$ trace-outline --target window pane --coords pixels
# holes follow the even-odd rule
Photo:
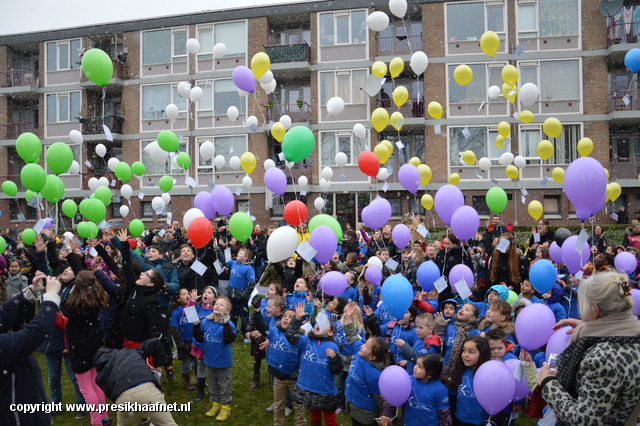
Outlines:
[[[543,200],[544,213],[547,214],[559,214],[560,210],[560,198],[555,196],[545,196]]]
[[[320,104],[325,106],[328,99],[334,96],[335,90],[335,74],[332,72],[325,72],[320,74],[320,80],[321,85],[320,90]]]
[[[519,5],[518,12],[518,32],[530,32],[536,30],[535,11],[536,6],[532,4],[530,5]]]
[[[232,56],[241,56],[246,54],[247,39],[246,38],[246,30],[245,21],[235,22],[219,24],[215,24],[215,43],[223,43],[226,45],[227,49],[225,57]]]
[[[364,151],[368,149],[367,145],[369,141],[367,137],[362,139],[357,137],[353,134],[353,149],[352,156],[350,164],[356,164],[358,156]]]
[[[157,119],[164,117],[163,109],[171,102],[171,85],[154,85],[152,86],[142,86],[142,119]]]
[[[213,86],[206,87],[202,82],[198,85],[203,88],[203,95],[198,104],[198,111],[205,110],[213,110]]]
[[[58,96],[58,104],[59,112],[58,110],[59,116],[59,121],[64,122],[69,121],[69,100],[68,96]]]
[[[476,64],[474,65],[469,65],[473,73],[473,79],[467,86],[461,86],[456,83],[453,76],[456,66],[449,66],[449,101],[453,103],[468,102],[481,102],[485,99],[487,87],[486,76],[486,69],[484,64]]]
[[[334,44],[334,13],[325,13],[320,15],[320,46],[329,46]]]
[[[75,39],[76,40],[71,40],[70,45],[71,69],[81,69],[80,60],[81,44],[81,40]]]
[[[344,75],[337,75],[337,82],[338,88],[336,96],[341,97],[345,103],[351,103],[350,90],[350,86],[351,74],[347,75],[343,74]]]
[[[351,163],[353,163],[353,160],[351,156],[351,136],[349,135],[339,135],[338,138],[338,151],[346,154],[348,159],[352,159]]]
[[[187,35],[186,31],[178,31],[173,33],[173,52],[174,56],[183,56],[187,54],[186,47]]]
[[[220,171],[233,171],[228,165],[231,157],[239,155],[247,150],[246,136],[229,136],[227,137],[219,137],[215,138],[214,142],[216,155],[222,155],[225,157],[226,163],[225,167]]]
[[[450,166],[460,166],[460,154],[466,150],[470,150],[474,152],[478,158],[484,157],[486,152],[487,134],[487,128],[483,127],[472,127],[468,128],[470,134],[469,138],[465,138],[462,132],[463,128],[449,128],[450,150]]]
[[[223,80],[216,80],[214,83],[214,115],[222,115],[226,114],[227,110],[230,106],[236,106],[241,112],[244,108],[243,107],[244,103],[243,99],[239,94],[232,80]]]
[[[185,117],[186,115],[187,103],[187,99],[181,97],[177,89],[177,85],[173,87],[173,96],[172,103],[173,103],[177,106],[179,111],[180,111],[179,117]],[[166,104],[163,108],[163,109],[166,108]]]
[[[160,31],[149,31],[143,33],[143,65],[167,63],[171,62],[171,30],[162,30]]]
[[[537,68],[535,67],[524,67],[520,69],[520,74],[521,84],[530,83],[538,84],[537,77]]]
[[[577,149],[577,142],[581,136],[581,127],[577,124],[571,124],[567,125],[563,125],[563,130],[560,136],[556,139],[549,139],[554,145],[554,153],[552,160],[557,164],[567,164],[575,160]]]
[[[466,2],[459,4],[447,4],[446,15],[447,13],[447,40],[454,41],[477,40],[484,32],[484,3],[470,3]]]
[[[349,44],[349,16],[344,16],[336,17],[337,39],[336,44]]]
[[[47,118],[47,123],[52,123],[57,121],[56,110],[57,112],[57,95],[53,94],[47,94],[46,98]]]
[[[522,155],[526,158],[534,157],[538,157],[537,150],[537,146],[540,141],[540,132],[537,130],[526,130],[521,132],[521,149]]]
[[[505,141],[502,148],[497,148],[496,143],[496,139],[498,135],[497,131],[492,131],[488,133],[488,157],[494,159],[498,159],[501,155],[509,150],[510,144]]]
[[[198,172],[201,173],[209,173],[213,172],[213,158],[210,159],[205,161],[202,156],[199,155],[200,150],[200,146],[206,141],[202,141],[198,142]]]
[[[72,92],[70,95],[70,120],[73,121],[78,121],[76,117],[79,117],[81,108],[81,93],[79,92]]]
[[[336,136],[334,132],[325,132],[321,134],[321,167],[335,165],[336,143]]]
[[[66,44],[58,44],[59,58],[59,69],[69,69],[69,45],[65,43]]]
[[[539,32],[540,36],[553,36],[578,35],[578,21],[579,17],[578,8],[578,0],[539,0],[539,25],[540,27]]]
[[[364,44],[366,41],[367,29],[365,24],[366,16],[366,11],[356,11],[351,13],[351,21],[352,43],[355,44]]]
[[[487,30],[489,30],[500,33],[504,32],[504,25],[503,12],[504,8],[501,6],[499,7],[487,7],[486,11],[487,13]]]
[[[213,48],[213,34],[212,29],[203,29],[198,31],[198,38],[200,45],[200,52],[198,52],[202,54],[204,53],[208,53],[212,52]]]
[[[57,42],[50,42],[46,43],[46,47],[47,71],[53,71],[57,70]]]
[[[549,61],[540,63],[541,95],[540,100],[575,100],[580,99],[579,82],[579,63],[576,59],[569,61]]]
[[[362,89],[364,87],[367,76],[367,71],[363,70],[357,71],[352,71],[352,99],[351,103],[358,104],[364,104],[368,101],[365,93]]]

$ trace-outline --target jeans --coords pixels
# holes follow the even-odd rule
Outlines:
[[[246,335],[246,330],[249,320],[248,299],[232,299],[232,309],[230,315],[230,320],[235,324],[238,331],[241,331],[241,335],[244,336]],[[242,322],[242,326],[238,328],[238,315]]]
[[[207,374],[209,385],[210,400],[214,402],[218,402],[223,405],[229,405],[232,399],[231,382],[231,367],[222,368],[218,368],[207,366]]]
[[[62,356],[46,355],[46,360],[48,372],[48,381],[51,394],[50,398],[52,403],[62,403],[62,397],[61,375],[62,371],[62,359],[64,358],[67,374],[74,387],[76,395],[76,404],[85,404],[85,399],[80,391],[76,377],[72,370],[71,365],[70,356],[66,355]]]

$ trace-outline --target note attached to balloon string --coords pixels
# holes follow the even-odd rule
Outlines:
[[[96,249],[92,247],[89,252],[90,255],[95,257],[96,255],[97,257],[98,253]]]
[[[398,149],[402,150],[403,149],[405,145],[399,140],[394,144],[398,147]]]
[[[579,271],[573,276],[577,279],[581,279],[583,276],[584,271],[581,270]]]
[[[307,191],[300,191],[300,196],[305,196],[307,195]]]
[[[385,266],[387,266],[391,271],[395,271],[399,265],[398,262],[391,258],[390,258],[385,262]]]
[[[506,252],[510,244],[510,242],[509,240],[505,238],[501,238],[497,247],[497,251],[498,250],[503,253],[507,253]]]
[[[626,107],[627,106],[630,104],[630,97],[627,95],[625,95],[622,99]]]
[[[34,208],[38,208],[39,202],[40,201],[38,197],[37,196],[33,196],[29,201],[27,204],[27,206]],[[22,220],[24,220],[23,218]]]
[[[166,233],[165,229],[160,229],[160,231],[158,233],[159,236],[162,237],[166,234]]]
[[[426,238],[426,237],[429,233],[427,229],[424,225],[421,224],[416,227],[415,231],[419,234],[424,238]]]
[[[548,182],[549,181],[547,177],[545,175],[542,180],[540,182],[541,185],[546,185]]]
[[[193,323],[199,321],[199,319],[195,305],[183,309],[183,311],[189,323]]]
[[[220,260],[215,260],[217,261],[214,261],[213,265],[216,270],[217,274],[220,275],[223,273],[223,269],[219,261]]]
[[[317,250],[307,242],[306,241],[302,241],[298,247],[297,246],[296,252],[304,259],[308,262],[311,262],[314,257],[317,253]]]
[[[518,381],[522,381],[524,377],[524,371],[521,362],[518,362],[513,372],[513,377]]]
[[[525,198],[528,194],[528,192],[526,188],[522,188],[521,191],[523,196],[524,194]]]
[[[138,197],[141,200],[143,200],[145,195],[143,192],[139,192]]]
[[[581,254],[585,243],[588,241],[589,237],[588,233],[583,229],[582,229],[578,236],[578,238],[576,246],[576,251]],[[586,262],[587,258],[583,260]]]
[[[84,164],[89,168],[93,167],[92,166],[92,163],[91,162],[87,160]]]
[[[172,218],[172,214],[171,212],[167,212],[167,216],[166,221],[167,224],[171,224]]]
[[[268,287],[260,286],[255,286],[252,292],[248,301],[248,306],[251,307],[254,298],[259,295],[264,296],[268,293]]]
[[[485,105],[485,101],[483,100],[478,109],[478,113],[479,112],[483,110]]]
[[[284,153],[283,152],[279,152],[281,153],[278,153],[278,157],[280,161],[285,161]]]
[[[526,197],[527,196],[523,195],[522,194],[521,199],[522,204],[526,204]]]
[[[434,282],[435,289],[440,293],[442,293],[447,287],[447,281],[445,277],[443,276],[442,275],[439,279]]]
[[[189,176],[185,176],[185,184],[193,189],[196,185],[195,179]]]
[[[466,127],[464,128],[463,128],[461,132],[463,136],[467,139],[470,137],[470,130]]]
[[[534,233],[533,236],[534,243],[539,243],[540,241],[540,233]]]
[[[454,286],[459,295],[463,300],[468,298],[472,296],[472,293],[467,284],[465,280],[460,280],[454,284]]]
[[[110,185],[111,187],[115,187],[117,182],[116,181],[115,179],[112,179]]]
[[[313,331],[313,327],[310,322],[308,322],[304,324],[300,327],[304,330],[306,336],[307,335]]]
[[[238,196],[241,195],[242,191],[242,187],[237,187],[236,192],[235,190],[235,194]]]
[[[329,319],[323,309],[320,313],[318,313],[315,319],[316,323],[319,327],[321,332],[329,327],[330,327],[331,324]]]
[[[498,181],[494,178],[492,178],[491,181],[492,183],[497,184],[498,184]]]
[[[196,258],[191,266],[191,269],[195,271],[198,275],[203,276],[205,272],[206,274],[207,267],[201,262],[197,259]]]
[[[387,183],[386,180],[382,187],[383,192],[387,192],[387,191],[389,187],[388,181]]]
[[[113,137],[111,132],[108,126],[104,124],[103,125],[103,132],[104,130],[106,140],[111,141],[113,141]]]
[[[518,45],[514,51],[513,53],[516,58],[520,58],[525,51],[525,47],[521,45]]]
[[[225,259],[226,264],[232,260],[232,257],[231,248],[227,247],[224,251]]]
[[[39,234],[42,230],[44,228],[45,222],[43,219],[39,219],[33,227],[32,229],[34,230],[36,234]]]

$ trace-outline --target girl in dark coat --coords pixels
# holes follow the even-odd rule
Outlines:
[[[500,236],[500,240],[505,239],[509,241],[509,245],[504,253],[496,249],[493,253],[490,262],[489,268],[490,272],[489,281],[489,286],[499,284],[503,284],[518,294],[520,293],[520,284],[526,279],[528,279],[528,261],[525,257],[521,255],[517,247],[513,234],[505,233]]]
[[[454,266],[463,263],[473,270],[473,264],[472,259],[468,252],[462,247],[461,243],[452,231],[449,228],[447,235],[444,239],[444,248],[439,251],[436,257],[436,263],[443,275],[448,278],[449,273]],[[440,304],[449,299],[453,299],[455,295],[452,293],[451,286],[456,283],[451,283],[444,291],[439,294],[439,302]]]

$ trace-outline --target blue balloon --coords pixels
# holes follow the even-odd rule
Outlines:
[[[399,274],[394,274],[387,278],[383,283],[381,293],[383,302],[392,316],[396,319],[402,319],[404,315],[412,303],[414,295],[412,286],[408,280],[403,276]]]
[[[427,292],[431,291],[435,288],[434,283],[439,279],[442,274],[436,263],[432,261],[427,261],[422,263],[419,267],[417,271],[417,280],[421,287]]]
[[[625,65],[631,72],[636,73],[640,70],[640,49],[636,48],[633,48],[626,53],[624,60]]]
[[[533,265],[529,271],[529,279],[533,287],[541,294],[547,293],[554,286],[558,279],[557,270],[553,263],[546,259],[538,259]]]

